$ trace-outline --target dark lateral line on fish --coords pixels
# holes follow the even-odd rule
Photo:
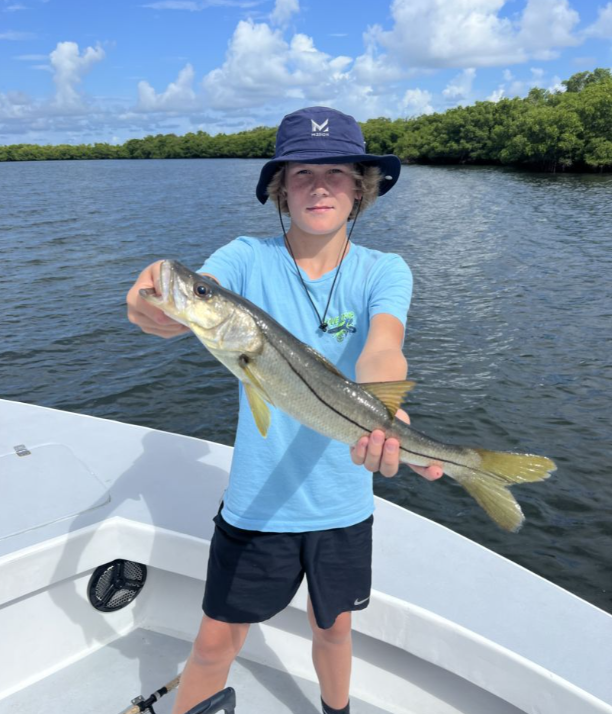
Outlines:
[[[302,376],[294,367],[290,360],[285,357],[279,350],[275,348],[277,352],[285,361],[291,369],[318,400],[328,408],[342,418],[348,421],[352,424],[368,433],[368,428],[351,419],[346,415],[339,411],[321,397]],[[400,450],[413,455],[428,459],[432,459],[433,457],[417,452],[411,451],[400,445]],[[445,463],[451,464],[459,466],[464,466],[447,460],[444,460]]]
[[[319,395],[294,367],[290,360],[275,347],[274,349],[296,375],[309,390],[322,404],[342,418],[368,433],[367,428],[355,421],[336,409]],[[473,466],[467,466],[448,459],[441,459],[407,449],[400,444],[400,450],[409,455],[414,455],[422,458],[429,459],[462,468],[467,468],[475,472],[488,476],[493,476],[499,479],[505,484],[509,483],[504,478],[492,472],[485,471]]]

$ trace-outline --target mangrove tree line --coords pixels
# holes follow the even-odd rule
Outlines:
[[[565,170],[612,170],[612,74],[610,69],[597,69],[592,72],[581,72],[562,82],[565,91],[549,91],[534,87],[525,98],[502,99],[498,102],[480,101],[472,105],[414,118],[391,120],[384,117],[361,123],[369,154],[395,153],[405,162],[517,165],[550,171]],[[276,128],[260,127],[233,134],[211,135],[202,131],[183,135],[163,134],[130,140],[121,145],[98,143],[91,145],[41,145],[25,144],[0,146],[0,161],[90,159],[251,158],[267,158],[273,156]]]

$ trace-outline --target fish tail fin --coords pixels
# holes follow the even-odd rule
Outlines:
[[[453,464],[446,471],[459,482],[496,523],[504,530],[515,532],[519,530],[524,520],[522,510],[509,489],[510,485],[545,480],[557,468],[550,459],[540,456],[488,451],[483,449],[474,449],[480,460],[478,466],[461,466]]]
[[[481,460],[480,469],[489,472],[509,485],[540,481],[547,478],[556,470],[556,466],[552,460],[547,457],[529,454],[521,454],[505,452],[490,451],[483,449],[475,449]]]

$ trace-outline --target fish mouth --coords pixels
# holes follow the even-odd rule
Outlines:
[[[180,277],[175,267],[175,261],[169,260],[165,260],[161,263],[159,279],[159,290],[155,287],[151,287],[140,289],[139,294],[149,303],[163,310],[167,313],[174,313],[179,312],[185,307],[186,297],[181,289],[181,284]]]
[[[157,295],[157,291],[153,288],[143,288],[139,290],[139,294],[144,298],[151,302],[162,299]]]

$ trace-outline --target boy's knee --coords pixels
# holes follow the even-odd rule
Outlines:
[[[351,638],[351,616],[350,612],[346,612],[339,615],[334,623],[330,628],[324,629],[317,627],[313,627],[313,633],[316,640],[321,643],[331,645],[340,645],[345,643]]]
[[[204,620],[193,645],[192,656],[196,663],[201,666],[231,663],[239,653],[245,638],[248,626],[236,625],[210,620]]]

